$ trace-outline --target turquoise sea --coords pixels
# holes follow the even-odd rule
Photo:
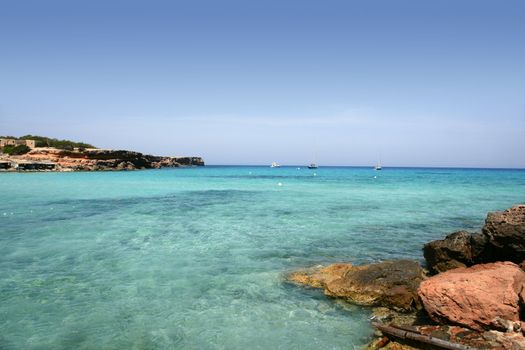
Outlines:
[[[386,168],[381,172],[368,168],[322,167],[316,170],[293,167],[210,167],[129,172],[0,174],[0,349],[359,349],[370,338],[369,309],[326,298],[320,291],[298,287],[284,282],[284,275],[298,268],[347,260],[359,264],[395,258],[422,259],[421,245],[455,230],[480,228],[488,211],[504,209],[514,204],[525,202],[525,170],[432,169]]]

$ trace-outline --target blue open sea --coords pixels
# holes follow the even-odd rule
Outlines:
[[[369,309],[326,298],[321,291],[303,288],[284,282],[284,276],[293,270],[314,265],[345,261],[361,264],[396,258],[422,259],[422,244],[458,229],[479,230],[487,213],[525,202],[525,170],[511,170],[386,168],[380,172],[369,168],[330,167],[313,170],[294,167],[209,167],[126,172],[0,174],[0,349],[358,349],[370,339]]]

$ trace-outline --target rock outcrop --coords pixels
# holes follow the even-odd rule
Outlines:
[[[454,232],[444,239],[425,244],[424,255],[430,270],[438,274],[428,279],[417,262],[405,260],[384,262],[376,264],[357,266],[347,263],[339,263],[290,274],[287,280],[322,289],[326,295],[344,299],[355,304],[380,307],[374,310],[373,319],[382,333],[381,337],[371,344],[372,348],[378,344],[386,349],[425,349],[425,339],[439,338],[455,346],[469,346],[481,349],[525,349],[525,205],[517,205],[507,210],[488,214],[482,231],[478,233],[463,231]],[[378,325],[386,323],[424,337],[400,338],[399,334]]]
[[[458,231],[446,236],[445,239],[431,242],[424,245],[423,251],[427,264],[433,272],[441,272],[460,267],[472,266],[473,262],[472,257],[471,238],[472,234],[466,231]]]
[[[349,263],[340,263],[321,268],[316,268],[305,271],[293,273],[287,278],[291,281],[302,284],[324,289],[325,294],[332,297],[341,298],[356,304],[374,306],[383,306],[403,311],[409,311],[417,309],[420,305],[417,293],[418,286],[425,277],[422,269],[417,262],[406,260],[388,261],[375,264],[356,266]]]
[[[36,148],[25,154],[20,156],[13,156],[6,160],[11,166],[12,170],[16,170],[18,164],[26,164],[29,162],[36,164],[54,164],[52,170],[65,171],[86,171],[109,170],[123,170],[152,169],[166,167],[193,166],[204,166],[204,161],[199,157],[165,157],[146,155],[138,152],[122,150],[88,149],[70,151],[53,148]]]
[[[492,212],[488,214],[483,228],[482,233],[486,238],[486,243],[482,258],[486,260],[503,260],[512,261],[516,263],[521,263],[525,258],[525,205],[518,205],[501,212]]]
[[[520,317],[520,308],[524,306],[523,301],[525,282],[525,272],[512,262],[496,262],[498,263],[481,264],[466,268],[459,268],[438,274],[422,282],[418,292],[426,311],[433,320],[440,323],[457,325],[480,331],[485,330],[516,331],[521,330]]]
[[[525,205],[517,205],[502,212],[493,212],[488,214],[481,233],[469,233],[465,231],[460,231],[449,235],[444,239],[431,242],[425,245],[423,249],[428,268],[433,272],[441,272],[459,267],[470,266],[475,264],[502,261],[511,261],[515,263],[520,263],[525,260]]]

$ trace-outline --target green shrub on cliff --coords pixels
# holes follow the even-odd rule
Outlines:
[[[92,145],[86,143],[80,142],[76,142],[68,140],[59,140],[54,138],[50,138],[41,136],[31,135],[24,135],[18,139],[31,140],[36,140],[36,147],[52,147],[67,150],[73,150],[73,148],[97,148]]]
[[[20,145],[14,146],[8,145],[4,147],[3,146],[2,151],[3,153],[11,155],[21,155],[26,153],[30,151],[30,149],[28,146],[24,145]]]

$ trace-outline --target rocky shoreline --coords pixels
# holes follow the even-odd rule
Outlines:
[[[443,239],[428,243],[423,248],[427,271],[416,261],[405,260],[387,261],[369,265],[355,266],[350,263],[340,263],[297,271],[287,276],[287,280],[300,285],[323,289],[325,294],[330,297],[343,299],[351,303],[374,307],[372,319],[377,330],[377,337],[366,348],[373,349],[525,349],[525,205],[517,205],[505,211],[488,213],[482,232],[474,233],[460,231],[450,234]]]
[[[204,166],[204,162],[202,158],[198,157],[169,157],[146,155],[138,152],[123,150],[110,150],[91,148],[85,149],[65,150],[48,147],[41,147],[33,149],[27,153],[22,155],[0,156],[0,171],[73,171],[111,171],[126,170],[155,169],[169,167],[200,166]]]

